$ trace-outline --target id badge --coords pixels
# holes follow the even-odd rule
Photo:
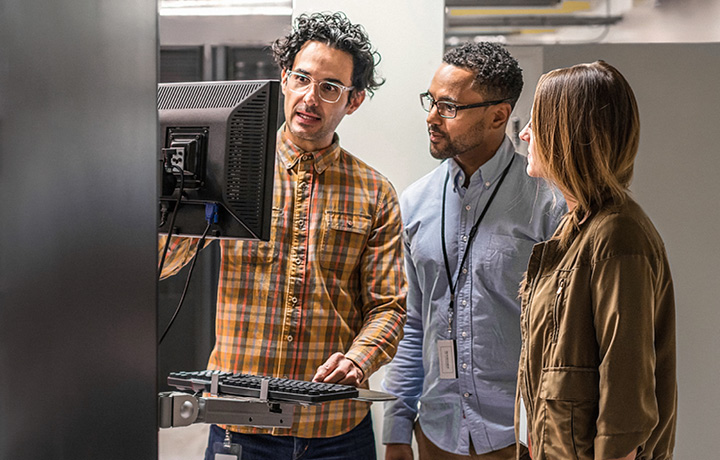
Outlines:
[[[437,344],[438,348],[439,365],[439,379],[457,379],[456,359],[455,355],[456,353],[455,340],[438,340]]]
[[[228,444],[221,442],[215,442],[213,445],[213,452],[215,452],[213,460],[240,460],[242,457],[242,446],[238,444]]]
[[[519,425],[519,441],[523,446],[528,447],[528,428],[527,413],[525,405],[521,395],[520,397],[520,402]]]

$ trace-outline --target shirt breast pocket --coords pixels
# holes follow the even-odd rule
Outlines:
[[[325,268],[337,270],[347,270],[356,266],[366,243],[371,226],[371,218],[367,215],[330,211],[326,211],[323,218],[318,256],[320,265]]]
[[[484,261],[485,277],[488,288],[495,292],[515,298],[518,294],[520,283],[527,268],[529,258],[535,242],[523,239],[505,235],[494,234],[490,236]]]

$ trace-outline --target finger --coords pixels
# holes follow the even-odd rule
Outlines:
[[[356,386],[361,382],[361,374],[354,362],[346,358],[338,366],[332,373],[325,378],[324,382],[337,383]]]
[[[325,381],[326,377],[336,368],[338,364],[344,357],[343,353],[336,352],[328,358],[328,360],[316,370],[316,374],[313,378],[313,381]]]

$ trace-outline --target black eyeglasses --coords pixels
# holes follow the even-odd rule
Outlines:
[[[422,108],[428,113],[432,110],[433,106],[437,107],[438,114],[443,118],[452,119],[456,117],[457,111],[467,109],[481,107],[487,107],[509,101],[506,99],[478,103],[465,105],[458,105],[452,102],[444,101],[437,101],[427,92],[424,93],[420,94],[420,100]]]

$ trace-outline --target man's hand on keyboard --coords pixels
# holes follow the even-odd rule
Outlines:
[[[338,383],[347,385],[358,386],[363,380],[364,375],[361,369],[351,360],[345,357],[343,353],[337,352],[332,355],[323,365],[318,368],[312,380],[316,382]]]

